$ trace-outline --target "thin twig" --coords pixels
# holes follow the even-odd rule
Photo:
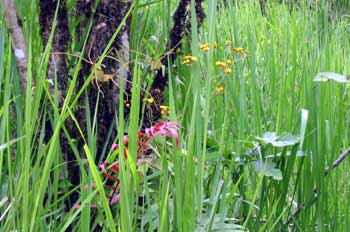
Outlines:
[[[26,93],[27,81],[27,63],[28,59],[27,52],[23,31],[21,25],[19,24],[19,20],[14,2],[11,0],[2,0],[3,13],[7,22],[8,28],[10,32],[12,39],[12,45],[13,51],[15,55],[16,61],[18,67],[21,84],[22,90],[24,95]]]
[[[331,169],[333,169],[337,167],[350,153],[350,147],[344,151],[333,163]],[[324,172],[326,177],[327,174],[328,176],[328,174],[330,170],[329,166],[328,168],[326,168]]]

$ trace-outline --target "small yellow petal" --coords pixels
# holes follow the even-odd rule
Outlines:
[[[229,68],[226,68],[225,71],[226,74],[231,74],[232,72],[233,71]]]
[[[226,61],[227,66],[228,65],[232,64],[232,61],[228,59]]]
[[[205,44],[200,45],[200,49],[203,50],[210,47],[210,44],[209,43],[205,43]]]
[[[221,67],[225,67],[226,65],[226,63],[225,62],[217,61],[216,64],[216,66]]]
[[[160,105],[160,109],[164,110],[168,110],[170,108],[168,106],[164,105]]]
[[[147,98],[143,99],[143,101],[151,104],[154,103],[154,98]]]
[[[181,63],[186,64],[191,64],[189,63],[197,61],[197,57],[189,55],[188,55],[183,58],[183,62]]]
[[[224,87],[221,85],[217,85],[216,89],[216,93],[220,94],[221,93],[224,91]]]
[[[205,52],[209,51],[209,47],[206,47],[202,49],[201,50]]]
[[[240,47],[236,47],[231,49],[235,52],[243,52],[244,50],[244,49]]]

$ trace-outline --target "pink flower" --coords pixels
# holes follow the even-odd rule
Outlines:
[[[179,130],[179,126],[177,122],[161,122],[157,124],[156,125],[149,128],[146,128],[145,131],[146,135],[150,137],[153,137],[157,135],[162,135],[168,137],[174,137],[174,138],[176,142],[176,146],[178,146],[178,135],[177,131]]]
[[[111,149],[114,150],[118,149],[119,145],[117,144],[112,144]]]
[[[107,167],[107,162],[103,162],[104,163],[100,164],[100,167],[102,171],[105,171]]]
[[[120,195],[118,194],[112,198],[111,199],[109,203],[111,205],[115,204],[115,203],[119,202],[120,198]]]
[[[145,133],[138,131],[138,137],[137,146],[138,144],[137,158],[136,162],[137,166],[148,161],[144,159],[150,157],[147,152],[148,151],[153,148],[149,145],[149,141],[156,136],[159,135],[167,137],[173,137],[176,142],[176,149],[178,146],[178,136],[179,124],[176,122],[161,122],[153,126],[145,129]],[[104,185],[105,188],[112,190],[112,192],[106,196],[110,199],[108,204],[112,205],[120,201],[120,195],[118,194],[120,186],[119,183],[119,178],[113,175],[119,173],[119,163],[117,159],[112,163],[107,163],[106,161],[100,164],[100,173],[104,175],[108,179],[114,183],[113,185]],[[128,157],[127,152],[128,142],[128,135],[124,135],[123,141],[124,145],[124,158],[127,159]],[[111,149],[114,150],[118,149],[119,145],[117,144],[112,144]],[[75,204],[72,208],[77,209],[81,207],[79,204]],[[94,190],[96,188],[96,184],[92,182],[91,186]],[[84,188],[84,192],[88,190],[90,186],[86,185]],[[99,208],[103,206],[91,205],[92,208]]]

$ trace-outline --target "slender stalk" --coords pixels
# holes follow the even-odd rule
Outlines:
[[[2,0],[2,7],[3,11],[12,39],[12,47],[16,60],[19,72],[19,74],[22,90],[22,92],[25,96],[27,85],[27,68],[28,56],[27,49],[22,28],[20,24],[20,19],[19,19],[14,1],[10,0]],[[34,81],[33,84],[34,86]]]

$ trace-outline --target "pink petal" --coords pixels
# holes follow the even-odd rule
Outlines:
[[[177,129],[169,128],[168,129],[168,130],[174,138],[176,142],[176,146],[178,147],[178,142],[179,138],[178,140],[178,134],[176,130]]]
[[[110,205],[112,205],[118,202],[119,202],[120,198],[120,194],[119,194],[115,196],[110,200]]]
[[[154,136],[153,135],[152,130],[151,132],[151,128],[146,128],[145,131],[146,135],[150,137]]]
[[[111,149],[114,150],[118,149],[118,144],[112,144]]]
[[[176,142],[176,146],[178,146],[178,135],[177,131],[179,130],[179,126],[177,122],[161,122],[153,126],[145,129],[145,133],[150,137],[152,137],[156,135],[164,135],[162,136],[170,137],[171,136],[175,138]]]
[[[104,163],[100,164],[100,167],[102,171],[105,171],[107,167],[107,163],[106,162],[102,162]]]
[[[123,140],[124,144],[124,145],[128,145],[128,135],[124,135],[124,140],[123,138],[124,142]]]

